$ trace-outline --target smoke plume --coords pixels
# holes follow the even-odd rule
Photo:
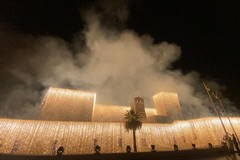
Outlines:
[[[181,47],[176,44],[166,42],[154,43],[153,38],[148,35],[140,36],[133,31],[125,29],[119,30],[103,25],[99,19],[102,15],[97,15],[89,12],[85,16],[87,24],[85,29],[79,34],[74,42],[70,44],[57,37],[43,36],[36,37],[25,33],[19,33],[11,31],[2,26],[0,28],[1,67],[0,70],[1,81],[0,86],[0,108],[1,112],[0,116],[8,117],[27,118],[36,118],[41,107],[41,101],[47,88],[51,86],[56,87],[69,88],[93,91],[97,92],[97,103],[102,104],[127,105],[131,103],[133,97],[140,96],[144,98],[147,107],[153,107],[152,100],[152,96],[160,91],[173,92],[178,93],[181,105],[186,117],[197,117],[208,116],[212,114],[209,101],[200,82],[200,74],[193,71],[183,75],[180,69],[172,69],[171,65],[181,57]],[[223,89],[216,82],[209,82],[216,89]],[[128,12],[124,11],[124,16],[119,18],[120,21],[125,20]],[[81,46],[78,39],[84,39],[85,45]],[[71,49],[74,48],[74,53]],[[230,102],[226,99],[225,102]]]

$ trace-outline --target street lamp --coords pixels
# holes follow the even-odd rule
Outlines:
[[[232,124],[228,114],[227,113],[224,106],[223,107],[223,102],[222,104],[220,97],[219,99],[219,95],[218,92],[213,92],[214,94],[213,93],[214,96],[218,101],[223,111],[227,117],[230,125],[233,131],[236,136],[238,142],[240,145],[240,142],[237,134],[236,133],[236,132]]]
[[[227,137],[228,139],[228,134],[223,122],[218,110],[217,111],[216,105],[215,105],[211,96],[209,92],[210,90],[204,82],[202,80],[202,83],[208,95],[211,102],[212,106],[213,107],[215,111],[218,116],[222,126]]]

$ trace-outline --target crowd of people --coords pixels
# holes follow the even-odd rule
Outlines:
[[[231,134],[227,133],[229,134],[223,136],[223,139],[221,143],[222,143],[223,147],[227,147],[229,151],[230,152],[234,152],[235,149],[236,151],[240,156],[240,150],[238,146],[239,141],[238,138],[236,138],[235,134]]]

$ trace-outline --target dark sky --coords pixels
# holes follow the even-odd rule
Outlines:
[[[226,85],[228,89],[225,95],[239,104],[239,97],[240,85],[239,87],[240,75],[240,55],[239,57],[240,50],[240,1],[180,1],[172,3],[173,2],[164,2],[152,3],[152,1],[142,1],[142,3],[133,3],[131,6],[131,11],[128,25],[133,29],[140,33],[149,33],[154,37],[156,41],[161,41],[165,40],[169,42],[174,42],[181,46],[183,54],[181,59],[177,62],[175,66],[182,69],[184,71],[195,70],[201,73],[206,78],[210,78],[214,79],[222,85]]]
[[[240,80],[240,69],[239,65],[240,61],[240,1],[235,0],[229,1],[216,0],[212,1],[206,0],[188,1],[136,0],[128,0],[129,17],[127,21],[118,28],[127,28],[133,30],[140,35],[147,34],[151,35],[154,39],[156,43],[163,41],[173,42],[181,46],[182,52],[182,58],[176,62],[173,67],[183,70],[183,72],[187,72],[194,70],[202,74],[202,78],[211,79],[221,84],[227,86],[224,95],[234,101],[238,108],[240,108],[240,88],[239,84]],[[28,1],[30,0],[0,0],[0,22],[6,25],[12,30],[29,33],[35,35],[45,35],[56,36],[64,39],[70,43],[76,33],[83,29],[85,24],[80,15],[81,11],[96,3],[96,1],[90,0],[78,0],[73,1],[69,0],[64,1],[50,0],[46,1],[40,0]],[[110,19],[105,14],[105,19]],[[114,22],[113,25],[121,25]]]

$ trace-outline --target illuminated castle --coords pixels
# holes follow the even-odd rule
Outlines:
[[[207,148],[209,142],[214,146],[221,145],[221,141],[225,133],[220,122],[218,117],[211,117],[188,120],[182,120],[181,107],[176,93],[170,93],[162,92],[153,96],[154,108],[145,108],[144,101],[141,97],[135,97],[131,106],[119,106],[95,104],[96,95],[95,93],[76,90],[53,88],[49,88],[42,102],[42,111],[40,117],[41,120],[25,120],[0,118],[0,153],[13,154],[53,154],[53,147],[63,145],[65,149],[64,154],[81,154],[94,153],[94,147],[97,144],[101,146],[101,153],[114,153],[125,152],[125,146],[133,144],[132,139],[132,133],[125,130],[123,121],[123,117],[127,110],[131,108],[139,112],[145,120],[141,129],[136,132],[138,152],[150,151],[152,143],[156,146],[156,150],[160,151],[167,150],[173,150],[173,144],[177,144],[180,150],[185,149],[191,149],[194,142],[198,148],[202,147]],[[231,122],[235,129],[237,135],[240,135],[240,117],[231,117]],[[222,119],[227,131],[233,133],[231,126],[227,118],[223,117]]]
[[[91,92],[87,92],[76,90],[65,89],[55,88],[49,88],[42,103],[42,107],[43,107],[40,119],[47,120],[70,121],[84,121],[107,122],[123,122],[123,117],[125,112],[131,108],[140,114],[143,118],[143,122],[163,122],[171,120],[178,120],[182,119],[181,109],[177,94],[175,93],[171,93],[161,92],[153,96],[154,104],[155,108],[145,108],[144,103],[144,99],[140,97],[133,98],[135,99],[131,106],[121,106],[105,105],[95,104],[96,93]]]

